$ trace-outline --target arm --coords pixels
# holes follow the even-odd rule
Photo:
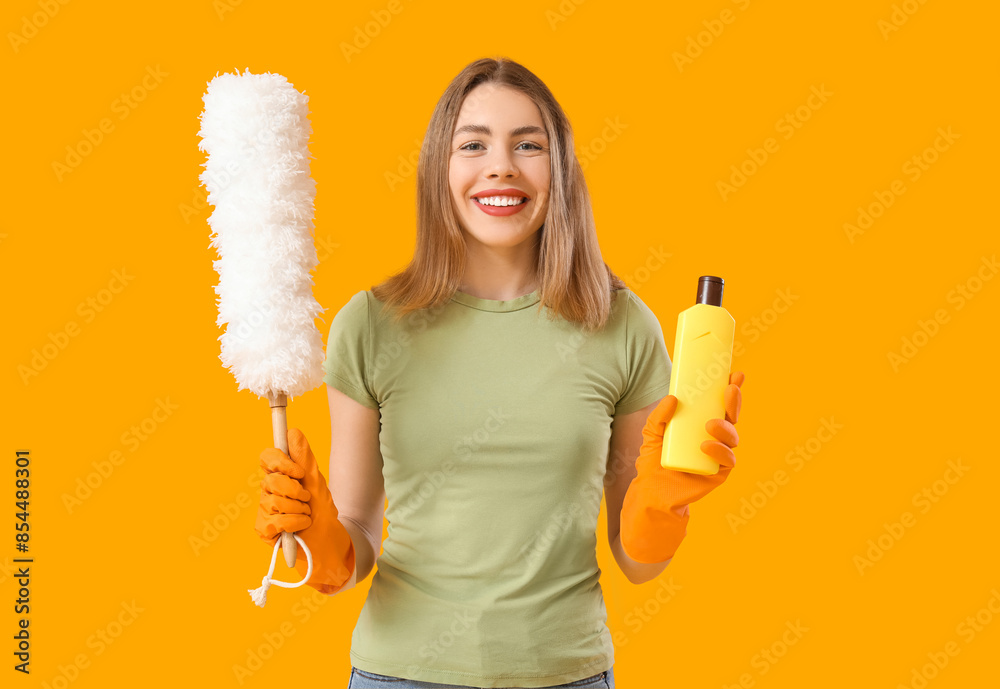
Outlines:
[[[659,563],[644,563],[635,561],[627,555],[622,547],[620,537],[620,519],[625,496],[630,484],[636,475],[635,462],[643,442],[642,430],[647,418],[661,400],[656,400],[646,407],[630,414],[622,414],[614,417],[611,426],[612,431],[605,480],[605,491],[609,545],[617,563],[629,582],[640,584],[652,580],[666,568],[670,560]]]
[[[385,497],[379,437],[381,418],[379,410],[366,407],[332,386],[327,385],[331,419],[331,450],[328,475],[331,494],[338,511],[338,517],[350,536],[355,550],[355,568],[351,578],[340,591],[347,590],[366,578],[373,568],[381,549],[385,503]]]

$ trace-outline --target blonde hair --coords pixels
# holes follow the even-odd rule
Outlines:
[[[452,202],[448,175],[452,136],[463,101],[471,90],[483,82],[508,87],[526,94],[538,107],[550,142],[550,184],[548,208],[539,236],[536,272],[540,299],[539,307],[548,306],[551,320],[557,314],[590,332],[603,328],[610,315],[613,291],[627,287],[602,259],[586,181],[576,156],[571,123],[546,85],[526,68],[508,58],[482,58],[467,65],[449,84],[433,111],[419,156],[417,178],[417,234],[414,255],[406,268],[370,289],[376,298],[395,310],[396,321],[415,310],[441,305],[452,299],[465,271],[466,245]]]

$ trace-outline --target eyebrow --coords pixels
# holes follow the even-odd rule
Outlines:
[[[453,138],[457,137],[461,134],[466,133],[475,133],[487,136],[492,136],[492,131],[487,125],[479,124],[467,124],[457,129],[454,133]],[[547,136],[544,129],[535,125],[525,125],[510,130],[510,136],[515,137],[527,134],[539,134],[543,136]]]

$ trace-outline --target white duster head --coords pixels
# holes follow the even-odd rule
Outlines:
[[[233,372],[240,390],[247,389],[264,398],[281,392],[292,398],[318,386],[323,378],[323,342],[314,320],[323,310],[313,296],[311,272],[318,263],[313,237],[315,182],[310,176],[308,142],[312,129],[308,117],[308,99],[279,74],[250,74],[248,69],[245,74],[221,74],[211,80],[203,97],[199,148],[209,155],[200,176],[214,210],[208,219],[212,231],[211,242],[220,257],[214,264],[220,278],[215,290],[218,296],[218,325],[229,324],[221,340],[221,361]]]

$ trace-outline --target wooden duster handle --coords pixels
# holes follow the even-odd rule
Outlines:
[[[286,408],[286,396],[282,393],[274,393],[269,396],[271,413],[274,447],[288,455]],[[292,534],[288,532],[281,532],[281,546],[286,564],[290,568],[294,568],[297,554],[297,544]]]

